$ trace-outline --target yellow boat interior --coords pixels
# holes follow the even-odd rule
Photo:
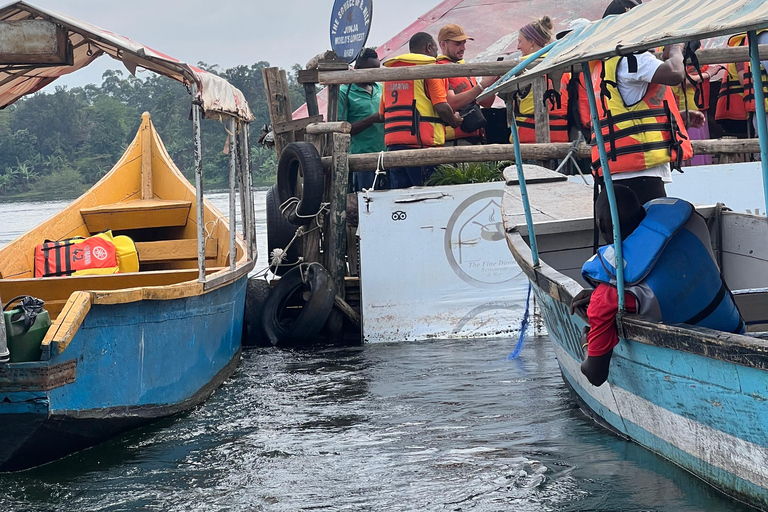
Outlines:
[[[151,121],[149,113],[144,113],[138,133],[120,160],[98,183],[59,213],[15,240],[0,251],[0,296],[5,301],[20,295],[30,295],[43,299],[54,324],[46,338],[51,338],[63,323],[79,323],[76,317],[82,318],[92,303],[114,304],[144,299],[165,299],[204,293],[204,287],[198,280],[197,204],[195,189],[173,163]],[[35,278],[35,247],[47,241],[56,241],[76,237],[88,237],[111,229],[113,235],[127,235],[135,242],[140,271],[132,273]],[[206,275],[230,273],[229,222],[212,204],[204,201]],[[236,239],[236,261],[240,267],[247,257],[243,240],[239,235]],[[53,320],[71,314],[75,316],[66,322]]]

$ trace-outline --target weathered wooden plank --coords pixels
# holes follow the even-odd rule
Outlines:
[[[306,134],[322,134],[339,133],[350,134],[352,127],[350,123],[346,121],[339,122],[316,123],[310,124],[306,127]]]
[[[323,117],[319,115],[312,115],[308,117],[286,122],[281,122],[273,125],[274,134],[280,134],[298,131],[306,128],[314,123],[322,123]]]
[[[193,260],[197,258],[197,239],[181,239],[179,240],[172,240],[148,242],[136,242],[136,247],[139,259],[141,263]],[[206,259],[216,258],[218,254],[218,242],[214,239],[207,239],[205,245]]]
[[[343,299],[337,295],[334,299],[334,305],[355,325],[359,327],[361,324],[361,318],[359,314]]]
[[[285,72],[275,67],[262,69],[267,100],[270,116],[270,122],[273,127],[280,123],[284,123],[292,121],[292,108],[290,100],[290,93],[287,84],[287,77]],[[275,150],[279,156],[284,148],[288,143],[295,141],[293,132],[287,132],[285,133],[275,133]]]
[[[308,115],[310,117],[319,115],[319,108],[317,98],[317,92],[315,83],[305,83],[303,85],[304,89]]]
[[[149,200],[153,199],[152,175],[151,161],[152,163],[151,124],[147,123],[142,123],[141,129],[141,200]],[[147,121],[149,118],[149,113],[145,111],[142,117],[146,116]]]
[[[534,106],[535,128],[536,143],[550,143],[550,135],[549,112],[546,104],[543,99],[544,95],[547,90],[547,80],[545,76],[541,76],[534,80],[531,92],[533,99]]]
[[[13,21],[0,21],[0,64],[72,64],[71,48],[68,43],[67,30],[63,27],[46,20],[17,20]]]
[[[56,320],[47,333],[42,343],[43,351],[47,351],[46,345],[50,347],[51,355],[61,354],[67,347],[77,332],[80,326],[90,310],[91,304],[91,295],[87,292],[79,291],[71,294]]]

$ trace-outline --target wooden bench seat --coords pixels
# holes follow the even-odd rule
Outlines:
[[[109,230],[117,231],[150,228],[185,226],[192,205],[192,201],[173,200],[145,199],[81,209],[80,213],[90,233],[97,233]]]
[[[140,263],[153,263],[192,260],[197,260],[198,254],[197,239],[182,239],[180,240],[154,241],[152,242],[136,242],[136,247]],[[214,239],[207,239],[205,246],[205,255],[206,259],[212,259],[218,257],[218,242]]]

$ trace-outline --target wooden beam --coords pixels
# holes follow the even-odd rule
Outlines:
[[[314,116],[319,115],[319,108],[317,100],[317,94],[316,87],[315,83],[305,83],[303,85],[304,89],[308,115],[311,117]]]
[[[193,260],[197,258],[197,239],[180,239],[178,240],[173,240],[146,242],[135,242],[139,261],[143,263]],[[217,257],[218,253],[218,244],[216,239],[207,239],[205,246],[205,255],[206,259],[212,259]]]
[[[322,122],[323,118],[321,115],[313,115],[308,117],[290,121],[277,123],[273,125],[273,130],[275,134],[281,134],[298,131],[307,128],[309,125]]]
[[[307,126],[306,131],[307,134],[324,134],[337,133],[350,134],[352,127],[350,123],[346,121],[342,121],[340,122],[314,123]]]
[[[273,128],[281,123],[286,123],[292,121],[292,109],[290,99],[290,93],[287,84],[287,76],[285,72],[275,67],[262,69],[266,94],[270,117],[270,122]],[[275,133],[275,149],[279,157],[284,147],[288,144],[295,141],[294,132],[287,132],[285,133]]]
[[[550,132],[549,113],[547,105],[543,98],[547,89],[547,78],[543,75],[533,81],[531,93],[533,96],[535,124],[535,131],[536,143],[550,143]]]
[[[144,112],[142,115],[141,140],[141,197],[144,201],[153,199],[152,175],[151,165],[152,159],[151,129],[150,116],[149,112]]]

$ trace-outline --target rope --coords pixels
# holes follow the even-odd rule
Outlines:
[[[377,168],[375,172],[374,180],[370,189],[362,189],[365,194],[365,201],[366,203],[370,202],[369,192],[375,190],[380,175],[386,175],[386,172],[384,168],[384,156],[385,152],[381,151],[378,156],[377,161]]]
[[[264,273],[268,270],[274,274],[278,267],[282,266],[292,266],[293,264],[287,265],[283,265],[283,262],[287,256],[288,251],[296,240],[316,230],[321,229],[321,225],[320,220],[325,211],[329,210],[330,203],[322,203],[318,212],[312,215],[307,215],[303,216],[296,213],[297,217],[302,218],[315,218],[315,225],[312,229],[306,230],[304,226],[299,226],[296,230],[292,239],[284,248],[275,248],[270,254],[270,263]],[[292,197],[285,201],[280,207],[281,212],[284,216],[286,211],[292,205],[298,203],[298,198]],[[303,258],[299,256],[299,265],[303,264]]]
[[[517,359],[523,347],[523,344],[529,322],[530,300],[532,287],[530,281],[529,284],[526,302],[526,307],[521,324],[519,338],[517,343],[513,351],[507,358],[507,360],[512,360]]]

